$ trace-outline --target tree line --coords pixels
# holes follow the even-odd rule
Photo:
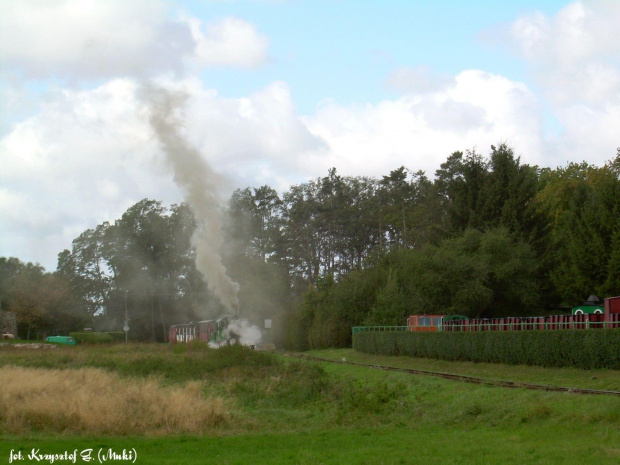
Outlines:
[[[240,284],[240,313],[259,324],[263,318],[273,318],[280,328],[277,342],[299,349],[349,345],[352,326],[370,324],[401,325],[411,313],[457,313],[469,316],[486,317],[554,312],[583,300],[590,294],[620,295],[620,152],[602,167],[577,162],[553,169],[523,164],[507,144],[499,144],[485,157],[474,150],[452,153],[431,178],[422,172],[400,167],[379,178],[340,176],[334,167],[325,176],[294,186],[281,194],[267,185],[235,190],[226,205],[225,248],[221,251],[230,276]],[[164,206],[160,201],[145,199],[130,207],[120,219],[88,229],[73,241],[72,249],[60,252],[57,270],[52,273],[14,258],[0,258],[0,292],[3,308],[17,313],[20,333],[58,331],[86,325],[118,330],[129,317],[132,339],[164,341],[170,324],[214,317],[225,311],[195,268],[191,237],[197,225],[187,204]]]

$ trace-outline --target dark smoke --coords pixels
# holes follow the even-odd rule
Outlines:
[[[231,313],[237,313],[239,284],[230,279],[219,252],[222,242],[223,213],[219,203],[218,191],[221,184],[221,178],[209,165],[197,150],[188,143],[180,133],[182,121],[178,115],[187,99],[186,95],[180,92],[173,92],[151,85],[145,85],[142,90],[142,97],[148,109],[149,121],[164,151],[167,161],[173,170],[175,183],[183,190],[186,203],[190,206],[198,225],[192,239],[192,244],[196,251],[196,267],[202,274],[208,286]]]

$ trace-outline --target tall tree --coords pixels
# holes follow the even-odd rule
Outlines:
[[[384,176],[380,182],[381,187],[379,194],[382,199],[383,208],[382,208],[385,227],[391,244],[407,247],[407,206],[412,200],[413,190],[408,181],[408,173],[405,167],[401,167],[390,172],[389,176]]]
[[[617,168],[617,159],[600,168],[584,163],[571,163],[566,167],[545,173],[545,186],[539,196],[539,202],[550,219],[552,228],[554,265],[551,275],[560,295],[564,297],[566,303],[575,303],[593,293],[605,295],[620,290],[620,286],[614,267],[619,253],[617,249],[618,245],[617,232],[620,227],[620,178]]]
[[[410,310],[400,284],[395,270],[389,268],[388,271],[385,285],[378,290],[376,294],[375,303],[366,317],[364,324],[370,326],[401,326],[405,324],[406,318]]]
[[[0,281],[3,300],[3,310],[12,312],[16,315],[20,336],[28,339],[32,337],[41,338],[50,333],[67,334],[82,327],[85,318],[77,312],[77,299],[71,291],[69,284],[63,277],[56,273],[47,273],[39,264],[24,263],[14,258],[0,258]]]
[[[539,189],[539,185],[537,169],[520,163],[520,158],[514,156],[513,149],[505,144],[501,144],[497,147],[491,145],[491,153],[485,182],[481,192],[483,200],[482,211],[482,221],[488,227],[506,227],[510,231],[531,242],[539,240],[544,227],[536,205],[536,197]]]
[[[383,214],[378,196],[379,185],[375,179],[357,177],[355,178],[344,178],[343,188],[347,191],[341,197],[337,214],[339,229],[338,253],[340,258],[339,273],[346,274],[354,270],[360,270],[368,257],[382,242],[382,228]]]
[[[513,238],[506,228],[497,228],[483,232],[468,228],[462,236],[444,240],[438,245],[429,245],[420,250],[404,253],[399,259],[399,267],[408,301],[412,303],[412,313],[451,313],[464,314],[471,317],[488,317],[527,314],[531,310],[538,308],[538,288],[536,278],[536,261],[534,252],[525,241]]]
[[[276,253],[280,236],[280,209],[282,202],[274,189],[266,185],[256,189],[247,188],[243,190],[238,189],[233,193],[229,202],[228,212],[230,220],[228,227],[228,234],[234,247],[246,255],[259,257],[264,260]]]
[[[116,330],[122,328],[128,311],[132,338],[146,340],[165,340],[168,326],[174,322],[195,320],[199,316],[205,318],[210,311],[214,315],[222,311],[206,291],[206,287],[195,267],[195,257],[190,245],[190,239],[196,227],[193,216],[187,205],[177,205],[167,208],[157,201],[145,199],[130,207],[113,225],[106,222],[82,234],[74,240],[72,250],[59,254],[58,273],[71,282],[74,292],[81,296],[85,313],[97,316],[97,320],[105,329]]]
[[[281,255],[286,265],[290,271],[292,280],[295,287],[300,290],[304,290],[310,285],[316,285],[321,275],[322,254],[322,243],[323,239],[318,225],[319,219],[318,182],[312,181],[301,185],[294,186],[287,192],[283,196],[282,217],[284,221],[282,234]]]
[[[107,221],[94,228],[86,230],[72,242],[72,251],[65,250],[59,254],[57,272],[71,283],[73,292],[81,297],[83,313],[91,316],[99,312],[103,312],[110,305],[110,294],[113,288],[113,283],[115,276],[115,269],[109,266],[109,233],[111,226]]]
[[[436,184],[439,194],[442,198],[445,210],[448,218],[449,232],[458,234],[469,228],[481,229],[484,225],[483,211],[484,201],[482,191],[485,184],[488,170],[488,164],[481,155],[473,151],[469,151],[465,155],[461,152],[453,152],[436,172]]]

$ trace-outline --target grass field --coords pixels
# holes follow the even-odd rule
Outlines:
[[[258,353],[236,347],[215,351],[200,346],[122,345],[111,346],[76,347],[47,351],[0,347],[0,463],[11,462],[11,451],[22,456],[11,463],[48,463],[52,457],[29,457],[33,449],[41,454],[69,454],[78,451],[75,463],[86,463],[79,455],[92,449],[95,464],[111,450],[118,454],[107,462],[122,462],[122,452],[137,455],[135,463],[203,464],[402,464],[412,463],[449,464],[517,463],[522,464],[608,464],[620,462],[620,397],[579,395],[507,389],[347,365],[301,361],[277,354]],[[441,362],[400,357],[373,357],[347,350],[312,352],[319,357],[472,375],[490,378],[583,388],[620,390],[620,372],[613,371],[554,370],[511,366]],[[64,463],[58,456],[53,463]]]

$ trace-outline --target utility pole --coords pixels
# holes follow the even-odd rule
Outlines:
[[[128,340],[129,322],[128,316],[127,297],[129,291],[127,290],[125,294],[125,319],[124,326],[123,330],[125,331],[125,341],[127,344]]]

